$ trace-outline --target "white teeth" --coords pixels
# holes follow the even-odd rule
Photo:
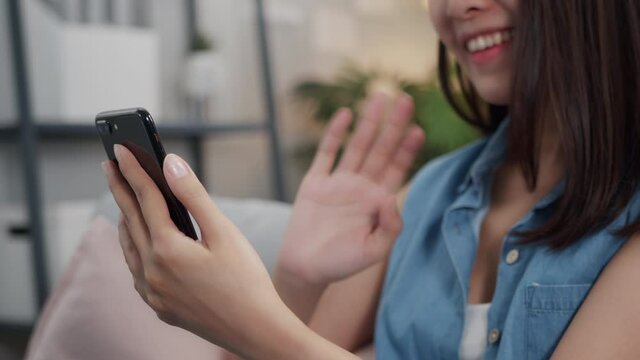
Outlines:
[[[503,41],[502,35],[501,33],[497,33],[493,36],[494,40],[494,44],[501,44]]]
[[[485,41],[485,37],[480,37],[478,40],[478,48],[481,49],[486,49],[488,44]]]
[[[484,35],[476,37],[468,41],[465,45],[468,51],[472,53],[483,51],[489,48],[502,44],[511,40],[512,36],[511,31],[503,31],[501,32],[497,32],[493,34]]]
[[[472,52],[472,53],[476,51],[476,42],[474,41],[468,41],[466,45],[467,51]]]
[[[494,40],[492,36],[490,36],[485,38],[485,43],[486,47],[493,47],[495,43],[494,44]]]

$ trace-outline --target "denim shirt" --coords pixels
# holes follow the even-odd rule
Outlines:
[[[375,330],[376,357],[383,360],[404,359],[456,359],[461,341],[470,275],[475,258],[478,240],[473,228],[479,212],[488,207],[493,172],[502,162],[506,148],[508,120],[504,120],[491,136],[431,162],[418,173],[412,182],[403,211],[404,229],[393,248],[377,315]],[[611,233],[637,218],[640,206],[637,192],[623,212],[611,223],[597,232],[584,237],[567,249],[555,252],[542,245],[521,245],[513,231],[536,228],[552,215],[554,206],[565,186],[562,181],[509,230],[503,241],[495,291],[488,316],[488,338],[484,359],[545,359],[549,357],[600,273],[625,241]]]

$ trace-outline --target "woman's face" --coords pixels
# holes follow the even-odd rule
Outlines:
[[[474,85],[479,94],[485,101],[497,105],[508,105],[511,97],[512,65],[510,54],[511,48],[511,42],[514,32],[514,20],[519,0],[429,0],[431,18],[438,35],[449,51],[453,53],[465,73]]]

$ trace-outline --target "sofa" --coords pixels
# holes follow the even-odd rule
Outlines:
[[[117,239],[117,225],[119,210],[110,194],[105,194],[96,207],[91,221],[65,271],[56,284],[39,318],[29,343],[25,360],[49,360],[53,359],[76,360],[166,360],[172,359],[211,360],[221,359],[223,350],[180,328],[171,326],[161,321],[134,290],[132,277],[128,270]],[[216,203],[224,214],[234,222],[256,249],[269,271],[273,270],[290,213],[290,205],[266,200],[215,197]],[[357,353],[362,359],[371,359],[375,357],[370,346]]]
[[[220,357],[221,349],[186,331],[163,323],[141,299],[133,288],[132,278],[124,261],[117,238],[117,225],[119,210],[108,193],[99,203],[92,219],[64,273],[55,286],[36,325],[27,350],[26,359],[35,360],[67,359],[72,360],[155,359],[204,359],[213,360]],[[239,228],[257,249],[268,269],[273,269],[290,211],[289,205],[270,201],[216,198],[216,202],[221,209]]]

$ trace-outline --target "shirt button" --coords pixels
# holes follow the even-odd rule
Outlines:
[[[495,328],[491,330],[488,336],[488,341],[490,344],[494,344],[499,340],[500,336],[500,331],[496,328]]]
[[[511,265],[517,262],[519,258],[519,251],[515,249],[511,249],[513,250],[509,251],[506,257],[506,263],[509,265]]]

